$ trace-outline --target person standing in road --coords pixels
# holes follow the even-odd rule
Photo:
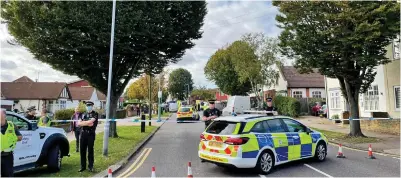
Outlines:
[[[78,125],[78,121],[80,121],[81,120],[83,115],[79,110],[79,106],[78,105],[75,109],[75,113],[72,115],[71,119],[72,121],[70,127],[71,132],[75,132],[74,133],[76,140],[76,152],[79,152],[79,144],[80,140],[79,138],[81,130],[81,129]]]
[[[27,108],[27,112],[28,111],[26,115],[24,116],[29,120],[37,120],[36,115],[35,117],[36,113],[36,107],[34,106],[30,106],[32,107]]]
[[[94,160],[94,144],[96,133],[96,128],[98,124],[98,113],[93,110],[93,107],[94,103],[90,101],[88,101],[87,103],[86,101],[87,110],[83,115],[82,119],[78,122],[78,126],[82,127],[81,128],[80,139],[80,152],[81,168],[78,172],[83,172],[86,168],[86,152],[88,152],[88,168],[90,172],[93,172]]]
[[[17,142],[22,140],[22,136],[18,129],[11,121],[7,121],[6,118],[6,114],[4,110],[1,110],[0,116],[1,118],[1,177],[13,177],[14,168],[13,170],[14,161],[13,150],[15,149]]]
[[[220,117],[220,111],[216,108],[215,107],[215,102],[214,100],[210,100],[209,103],[209,108],[205,110],[204,110],[202,119],[205,123],[205,127],[206,129],[209,125],[215,118]]]
[[[264,109],[267,111],[277,111],[277,108],[274,107],[272,102],[272,98],[268,97],[270,98],[267,98],[267,107]],[[267,113],[268,116],[272,116],[275,114],[271,113]]]

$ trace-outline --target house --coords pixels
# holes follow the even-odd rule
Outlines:
[[[218,88],[214,88],[216,89],[211,89],[215,95],[215,100],[218,101],[228,101],[228,99],[230,95],[224,93]]]
[[[26,111],[27,108],[31,106],[36,106],[37,109],[40,110],[45,108],[53,112],[60,109],[67,109],[67,102],[71,101],[71,97],[70,92],[68,88],[67,83],[57,82],[35,82],[25,76],[22,77],[11,82],[1,82],[1,92],[2,102],[8,102],[12,101],[13,105],[11,109],[17,109],[20,111]]]
[[[264,90],[264,98],[267,98],[269,96],[275,95],[275,93],[296,98],[325,98],[326,96],[325,88],[324,83],[324,76],[316,71],[314,73],[304,74],[299,73],[295,67],[291,66],[284,66],[279,69],[279,77],[277,85],[270,87],[268,91]]]
[[[374,80],[366,93],[359,95],[359,112],[360,117],[373,117],[373,113],[384,112],[389,117],[400,118],[400,68],[399,43],[394,42],[387,47],[387,58],[391,60],[391,62],[385,65],[377,66],[376,71],[377,73]],[[326,89],[329,95],[328,100],[329,113],[327,117],[331,118],[335,115],[338,115],[340,119],[343,118],[342,113],[350,110],[341,92],[339,83],[337,79],[327,78],[326,81],[327,85]]]

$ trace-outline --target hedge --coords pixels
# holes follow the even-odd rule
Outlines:
[[[75,109],[61,109],[63,110],[58,110],[55,112],[54,119],[57,120],[70,120],[72,116],[75,112]]]
[[[300,114],[300,106],[301,108],[300,102],[296,99],[291,97],[287,97],[279,95],[276,95],[273,100],[273,103],[274,105],[277,109],[280,114],[293,117],[298,117]]]

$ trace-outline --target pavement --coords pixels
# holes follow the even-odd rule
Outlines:
[[[373,151],[383,152],[384,153],[396,155],[400,155],[400,136],[396,135],[386,134],[361,130],[365,136],[377,138],[381,140],[379,142],[369,143],[356,144],[350,143],[342,143],[343,145],[354,148],[359,149],[367,150],[370,143],[371,144]],[[305,117],[300,117],[298,121],[307,126],[319,129],[347,134],[351,131],[350,130],[349,125],[342,125],[341,123],[337,124],[332,121],[328,120],[328,119],[310,116],[303,116]]]
[[[192,171],[194,177],[400,177],[400,159],[392,156],[379,155],[375,155],[377,159],[367,159],[367,152],[343,148],[343,152],[346,158],[335,158],[339,148],[329,145],[328,154],[326,161],[321,163],[308,159],[285,164],[278,166],[268,175],[259,175],[252,169],[230,169],[222,168],[210,163],[202,163],[198,157],[198,151],[199,137],[204,129],[204,123],[186,123],[166,122],[156,133],[129,162],[123,169],[113,173],[113,177],[121,177],[121,173],[126,173],[124,177],[151,177],[152,166],[156,167],[156,177],[183,177],[187,176],[187,168],[188,162],[192,162]],[[175,114],[170,118],[170,122],[176,120]]]

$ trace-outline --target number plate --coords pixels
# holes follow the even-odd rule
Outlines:
[[[222,148],[223,146],[223,144],[221,142],[209,141],[208,145],[212,147]]]

